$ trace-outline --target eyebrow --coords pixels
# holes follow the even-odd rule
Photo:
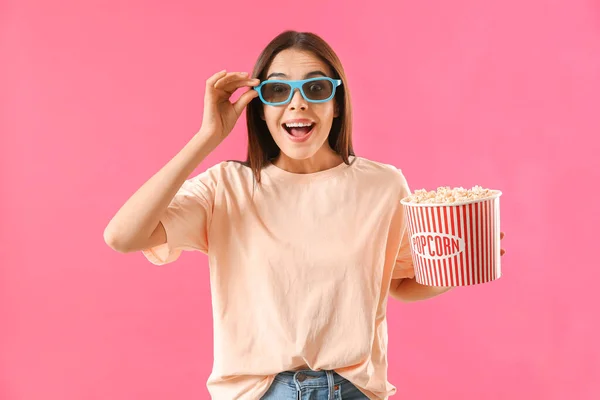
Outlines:
[[[322,76],[327,77],[327,75],[323,72],[319,70],[315,70],[308,73],[304,76],[305,79],[310,77],[317,76]],[[275,72],[270,74],[269,74],[266,79],[270,79],[272,77],[280,77],[287,78],[288,76],[283,73]]]

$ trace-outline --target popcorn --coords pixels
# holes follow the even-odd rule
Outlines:
[[[467,286],[494,281],[501,276],[500,231],[500,190],[483,189],[480,185],[467,190],[461,187],[452,189],[444,185],[435,191],[419,190],[401,200],[407,222],[408,239],[415,270],[415,281],[423,285],[432,286]]]
[[[428,191],[424,189],[415,190],[413,194],[404,199],[405,202],[412,203],[445,204],[459,203],[490,198],[496,195],[499,192],[495,190],[485,189],[477,185],[470,189],[467,189],[460,187],[452,189],[447,186],[437,188],[437,191]]]

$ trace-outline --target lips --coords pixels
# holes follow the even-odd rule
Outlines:
[[[312,120],[307,118],[295,118],[297,119],[292,119],[284,121],[283,125],[288,124],[292,124],[296,123],[305,124],[312,124],[316,123]]]
[[[294,127],[289,127],[285,124],[282,125],[285,130],[291,135],[296,137],[300,137],[303,136],[309,132],[314,128],[315,124],[314,123],[308,126]]]
[[[292,131],[284,125],[282,126],[287,134],[286,136],[292,141],[296,143],[303,142],[307,140],[312,134],[315,130],[316,124],[312,124],[309,128],[310,129],[302,128],[299,131],[298,128],[293,128],[293,131]]]

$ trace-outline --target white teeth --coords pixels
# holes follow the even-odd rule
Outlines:
[[[286,123],[285,125],[290,128],[293,127],[307,127],[312,125],[312,123]]]

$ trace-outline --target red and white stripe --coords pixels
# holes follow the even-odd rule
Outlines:
[[[422,284],[432,286],[465,286],[489,282],[497,279],[501,276],[500,259],[500,192],[496,197],[459,205],[425,204],[403,203],[410,233],[410,242],[415,270],[415,280]],[[422,255],[413,240],[415,234],[426,234],[435,233],[450,235],[464,240],[464,249],[453,255],[444,255],[435,260]]]

